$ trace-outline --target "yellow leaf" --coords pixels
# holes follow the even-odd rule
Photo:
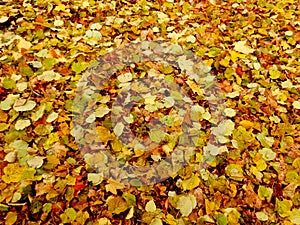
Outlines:
[[[98,136],[100,141],[106,143],[110,140],[113,140],[114,139],[113,136],[108,129],[102,126],[99,126],[95,129],[97,129]]]
[[[110,192],[114,194],[117,194],[117,189],[121,189],[124,188],[124,185],[115,181],[111,180],[108,181],[110,182],[106,185],[105,186],[106,192]]]
[[[254,52],[255,50],[246,45],[246,41],[241,41],[234,43],[234,50],[240,52],[244,54],[249,54]]]
[[[128,209],[128,206],[126,202],[122,197],[118,196],[116,197],[110,196],[109,198],[108,196],[107,202],[108,206],[108,210],[114,213],[119,214],[122,212],[123,212]]]
[[[195,188],[200,184],[200,180],[198,176],[194,175],[192,177],[188,179],[183,181],[182,184],[183,189],[186,190],[191,190]]]
[[[193,81],[188,79],[186,82],[192,90],[193,92],[198,94],[199,95],[203,95],[203,91],[201,90],[200,86],[199,86]]]
[[[104,217],[105,218],[101,218],[97,220],[94,224],[95,225],[111,225],[111,224],[110,220]]]
[[[4,175],[2,176],[2,180],[6,183],[17,182],[21,181],[22,177],[21,175],[24,170],[24,169],[17,164],[16,163],[14,164],[9,164],[5,167],[3,171],[4,171]]]
[[[232,61],[235,62],[239,59],[237,58],[241,58],[244,59],[245,57],[245,55],[237,52],[233,50],[229,50],[229,51],[231,58]]]
[[[177,225],[177,222],[173,215],[169,214],[168,213],[165,219],[166,223],[170,225]]]
[[[228,67],[229,65],[229,60],[225,58],[220,61],[220,65],[225,66],[223,67]]]
[[[131,219],[133,217],[134,213],[134,207],[132,206],[129,211],[125,219]]]
[[[8,212],[7,216],[5,218],[5,225],[10,225],[14,224],[17,220],[17,213],[15,212]]]
[[[281,72],[277,70],[270,70],[269,72],[271,80],[272,79],[276,79],[280,78],[281,74]]]
[[[242,120],[240,123],[240,125],[247,129],[249,129],[253,127],[254,125],[254,123],[250,121],[246,120]]]
[[[17,46],[17,47],[19,50],[20,52],[21,50],[22,49],[26,49],[27,50],[31,48],[32,44],[24,39],[23,38],[21,39],[20,40]]]
[[[147,203],[145,207],[146,212],[155,212],[156,210],[156,206],[153,200],[151,200],[148,202]]]

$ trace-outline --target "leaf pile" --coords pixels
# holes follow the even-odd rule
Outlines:
[[[70,224],[167,224],[171,225],[182,224],[300,224],[300,73],[300,7],[297,0],[189,1],[160,0],[156,1],[136,0],[121,1],[71,0],[49,0],[19,1],[5,0],[0,5],[0,210],[0,223],[9,224]],[[116,152],[117,159],[145,165],[159,161],[168,154],[172,154],[171,141],[165,143],[151,156],[147,157],[137,150],[133,152],[125,150],[115,137],[121,137],[126,128],[123,123],[111,124],[108,118],[111,113],[110,97],[118,94],[118,85],[132,81],[135,76],[147,76],[152,69],[165,75],[165,79],[172,79],[190,95],[192,100],[200,103],[201,107],[191,109],[190,116],[185,122],[193,121],[200,130],[196,143],[196,151],[178,173],[152,186],[142,186],[136,182],[129,186],[117,181],[105,179],[102,174],[90,165],[106,163],[101,154],[94,156],[80,150],[74,137],[83,132],[75,129],[72,122],[75,91],[84,72],[96,65],[99,58],[130,42],[152,41],[164,40],[181,46],[197,55],[211,70],[224,94],[224,122],[216,123],[198,85],[172,66],[151,62],[121,69],[100,94],[95,97],[99,104],[94,116],[100,119],[97,131],[102,142],[108,142]],[[141,102],[144,108],[136,107],[130,117],[122,114],[138,137],[148,137],[158,144],[162,141],[162,129],[147,129],[147,122],[159,117],[162,122],[176,131],[181,131],[176,124],[180,109],[173,116],[159,105],[172,106],[173,100],[164,96],[160,99],[146,94]],[[177,64],[188,68],[192,66],[184,58],[179,58]],[[94,135],[86,136],[85,141],[94,141]],[[222,146],[209,142],[210,137]],[[109,172],[119,175],[117,170]],[[87,121],[94,121],[92,115]]]

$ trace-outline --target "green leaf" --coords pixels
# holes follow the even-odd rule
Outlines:
[[[80,62],[76,62],[78,63],[73,63],[72,66],[72,70],[77,74],[79,74],[84,71],[87,67],[86,63]]]
[[[33,75],[34,75],[34,73],[32,69],[27,65],[22,65],[20,68],[20,72],[21,74],[29,77]]]
[[[227,225],[228,223],[226,216],[224,214],[218,213],[216,217],[216,221],[217,225]]]
[[[151,140],[157,143],[160,143],[164,138],[165,134],[162,130],[154,129],[150,131],[149,134]]]
[[[135,195],[134,195],[130,193],[124,192],[122,196],[125,200],[127,203],[129,207],[136,206],[136,199]]]
[[[46,71],[47,70],[52,69],[57,62],[57,60],[53,58],[47,58],[45,59],[44,59],[42,63]]]
[[[288,171],[286,174],[285,181],[288,183],[296,183],[300,181],[300,178],[297,172],[295,171]]]
[[[74,208],[67,208],[64,213],[64,214],[61,215],[62,222],[65,223],[69,223],[75,220],[77,216],[77,213]]]
[[[221,49],[215,47],[211,47],[213,48],[210,48],[210,50],[208,54],[209,57],[215,57],[219,55],[220,55],[221,51]]]
[[[273,193],[273,189],[272,188],[268,188],[260,185],[258,189],[258,195],[261,200],[263,200],[267,199],[267,201],[270,201]]]
[[[6,89],[12,89],[16,87],[16,85],[15,81],[9,78],[4,78],[3,83],[3,87]]]
[[[292,207],[292,201],[288,200],[285,200],[285,199],[281,201],[277,198],[276,199],[275,210],[276,210],[278,214],[282,217],[286,217],[291,215],[291,211],[290,211]]]

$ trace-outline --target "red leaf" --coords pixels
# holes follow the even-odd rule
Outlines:
[[[236,73],[240,76],[242,76],[244,73],[243,69],[241,67],[237,67],[236,69]]]
[[[74,190],[79,191],[83,190],[85,187],[84,183],[80,182],[76,182],[75,187],[74,185]]]

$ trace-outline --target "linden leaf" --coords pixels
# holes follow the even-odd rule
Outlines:
[[[186,37],[186,42],[193,43],[197,42],[196,41],[196,38],[192,35],[188,35],[190,36]]]
[[[5,100],[0,103],[0,109],[3,110],[9,110],[14,103],[19,97],[19,95],[17,95],[9,94],[6,98]]]
[[[2,176],[2,180],[6,183],[17,182],[21,181],[22,177],[21,178],[21,174],[23,170],[18,164],[14,163],[15,164],[9,164],[2,170],[4,171],[4,175]]]
[[[121,122],[120,122],[116,124],[113,130],[117,137],[118,136],[119,137],[123,132],[124,127],[125,127],[123,123]]]
[[[270,70],[269,72],[271,80],[272,79],[277,79],[281,77],[281,72],[277,70]]]
[[[129,206],[133,207],[136,206],[136,199],[135,195],[134,195],[130,193],[124,192],[126,193],[123,193],[122,197],[124,198],[128,205]]]
[[[293,104],[292,104],[295,109],[300,109],[300,101],[294,101]]]
[[[61,216],[62,222],[65,223],[70,223],[76,219],[77,215],[77,213],[74,208],[67,208],[63,214]]]
[[[77,74],[79,74],[87,68],[86,63],[80,62],[76,62],[78,63],[73,63],[72,66],[72,70]]]
[[[49,82],[49,81],[58,80],[62,77],[61,76],[60,74],[55,72],[52,70],[48,71],[45,71],[40,75],[37,76],[38,80],[43,80]]]
[[[293,209],[290,216],[289,217],[290,220],[293,224],[300,225],[300,209]]]
[[[146,212],[155,212],[156,210],[156,206],[153,200],[151,200],[148,202],[147,203],[145,207]]]
[[[256,212],[255,214],[257,218],[261,221],[268,221],[269,218],[267,214],[263,212]]]
[[[56,120],[57,119],[59,114],[55,112],[50,113],[47,117],[46,122],[49,123],[50,123]]]
[[[183,217],[184,216],[189,216],[193,209],[196,207],[197,203],[196,199],[194,195],[188,194],[189,195],[184,195],[180,196],[177,202],[176,207],[178,209],[179,209]]]
[[[200,178],[198,176],[194,175],[192,177],[186,180],[182,181],[182,186],[184,190],[191,190],[197,187],[200,183]]]
[[[45,58],[42,63],[45,69],[47,70],[53,68],[56,63],[57,63],[57,60],[54,58]]]
[[[55,20],[54,22],[54,26],[60,27],[63,26],[64,22],[65,21],[59,20]]]
[[[15,125],[15,129],[18,130],[22,130],[31,125],[31,124],[30,120],[26,119],[22,120],[18,120]]]
[[[260,185],[258,189],[258,195],[261,200],[263,200],[267,199],[267,201],[270,201],[273,193],[273,189],[272,188],[268,188]]]
[[[11,163],[15,162],[15,161],[17,157],[17,156],[16,152],[10,152],[5,156],[4,161],[11,162]]]
[[[119,214],[123,212],[128,209],[128,206],[126,202],[122,197],[118,196],[117,197],[109,196],[107,200],[108,208],[108,210],[116,214]]]
[[[276,152],[273,151],[269,148],[264,148],[262,149],[261,149],[258,151],[262,156],[264,160],[269,161],[274,160],[276,157]]]
[[[110,133],[109,129],[106,128],[102,126],[97,126],[96,128],[98,135],[99,138],[101,142],[107,143],[109,140],[113,140],[114,138],[112,134]]]
[[[87,178],[89,182],[91,182],[95,185],[96,185],[100,184],[103,180],[103,176],[101,174],[97,173],[88,173],[88,174]]]
[[[8,129],[10,125],[6,123],[0,123],[0,132],[4,131]]]
[[[34,75],[34,73],[32,69],[28,65],[24,64],[23,63],[20,67],[20,73],[26,76],[30,77]]]
[[[21,50],[22,49],[26,49],[27,50],[31,48],[32,44],[24,39],[23,38],[21,39],[20,40],[17,46],[19,50],[20,52]]]
[[[0,23],[6,23],[4,22],[8,21],[9,17],[5,16],[2,16],[0,19]]]
[[[236,114],[236,110],[235,110],[231,108],[226,108],[224,111],[225,115],[228,117],[234,117]]]
[[[97,225],[111,225],[111,224],[110,220],[104,217],[105,218],[101,218],[97,220],[94,224]]]
[[[31,116],[32,121],[34,121],[34,122],[40,119],[44,114],[45,109],[46,111],[46,106],[45,104],[41,104],[38,108],[37,111],[33,112]]]
[[[229,50],[229,53],[232,61],[235,62],[239,59],[238,58],[244,59],[245,57],[245,55],[237,52],[233,50]],[[228,71],[230,71],[229,69]]]
[[[16,87],[16,85],[15,81],[9,78],[4,78],[3,83],[3,87],[6,89],[12,89]]]
[[[156,218],[152,219],[152,220],[150,224],[151,225],[163,225],[163,223],[161,219],[159,218]]]
[[[249,54],[254,52],[255,50],[246,45],[246,41],[241,41],[234,43],[234,50],[240,52],[244,54]]]
[[[111,179],[107,185],[105,185],[105,188],[106,192],[110,192],[114,194],[117,194],[117,189],[121,189],[124,188],[124,185],[115,181],[112,180]]]
[[[133,218],[134,214],[134,207],[131,207],[128,213],[129,214],[127,214],[125,219],[127,220]]]
[[[34,156],[34,157],[28,160],[27,161],[28,166],[35,168],[39,168],[43,165],[44,161],[43,161],[45,157],[38,156]]]
[[[218,213],[216,217],[216,221],[217,225],[227,225],[228,223],[227,219],[225,215],[221,213]]]
[[[25,99],[20,99],[16,101],[15,100],[14,107],[13,105],[14,110],[19,111],[29,111],[33,109],[36,105],[36,102],[32,101],[33,100],[28,100],[28,101]]]
[[[226,175],[228,175],[231,179],[239,181],[242,181],[244,177],[243,174],[243,170],[241,166],[242,165],[236,164],[228,164],[230,165],[226,166],[225,171],[226,171]]]
[[[132,79],[132,74],[130,73],[124,73],[126,74],[122,74],[117,77],[117,78],[121,83],[125,83],[131,81]]]
[[[17,213],[15,212],[8,212],[5,218],[5,225],[11,225],[15,224],[15,223],[17,220]]]
[[[156,129],[152,129],[149,133],[150,139],[155,142],[158,143],[159,143],[164,139],[165,133],[161,130]]]
[[[95,112],[95,117],[99,117],[102,118],[102,117],[110,112],[110,110],[105,104],[104,106],[100,105],[101,106],[98,106]]]
[[[291,200],[287,200],[285,199],[281,201],[277,198],[276,199],[275,210],[276,210],[278,214],[282,217],[286,217],[291,215],[291,211],[290,211],[292,207],[292,202]]]

